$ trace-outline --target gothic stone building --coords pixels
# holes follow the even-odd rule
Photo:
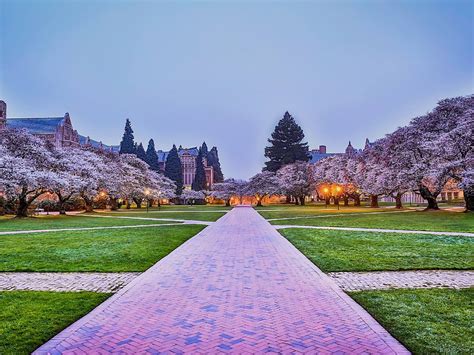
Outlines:
[[[98,149],[115,151],[116,147],[108,146],[84,136],[79,135],[77,131],[73,127],[70,117],[68,113],[61,117],[45,117],[11,118],[7,117],[7,106],[5,102],[0,99],[0,130],[7,128],[14,129],[25,129],[30,133],[51,143],[56,147],[63,147],[90,146]]]
[[[55,147],[88,146],[101,150],[106,150],[119,153],[119,146],[109,146],[85,136],[80,135],[73,127],[71,119],[68,113],[61,117],[48,117],[38,118],[34,117],[22,118],[11,118],[7,117],[7,106],[5,102],[0,99],[0,130],[7,128],[16,129],[25,129],[30,133],[52,143]],[[198,153],[198,147],[186,148],[179,146],[178,153],[181,161],[183,172],[183,179],[185,188],[190,188],[194,179],[196,171],[196,160]],[[207,159],[204,158],[203,161],[205,169],[207,186],[211,187],[214,181],[214,174],[212,166],[208,166]],[[161,171],[164,170],[168,153],[169,152],[157,151]]]
[[[197,147],[188,148],[184,148],[180,146],[178,149],[178,154],[181,162],[183,173],[183,181],[184,187],[190,189],[193,182],[196,172],[196,160],[199,151]],[[203,158],[203,162],[206,175],[206,182],[208,187],[210,188],[214,181],[214,172],[212,166],[208,166],[206,158]],[[166,159],[169,153],[160,150],[157,151],[159,162],[160,170],[165,171]]]

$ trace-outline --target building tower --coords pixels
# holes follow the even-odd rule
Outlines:
[[[2,100],[0,100],[0,130],[5,129],[6,127],[6,115],[7,107],[6,103]]]

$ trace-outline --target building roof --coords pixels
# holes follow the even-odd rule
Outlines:
[[[58,126],[60,126],[65,119],[65,117],[48,117],[46,118],[7,118],[6,125],[8,128],[15,129],[24,129],[28,130],[31,134],[54,134]]]
[[[79,141],[80,145],[84,145],[88,144],[94,148],[100,149],[100,148],[114,152],[119,152],[120,148],[119,146],[110,146],[84,136],[80,135],[79,136]]]
[[[178,150],[178,155],[181,156],[186,153],[187,153],[193,156],[197,156],[199,151],[200,150],[196,147],[188,148],[184,148],[180,147]],[[157,152],[159,162],[165,162],[169,153],[169,151],[165,151],[159,150]]]
[[[315,163],[325,158],[336,155],[341,154],[339,153],[321,153],[317,151],[310,151],[310,163]]]

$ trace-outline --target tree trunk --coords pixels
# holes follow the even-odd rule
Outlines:
[[[62,215],[66,215],[65,204],[67,201],[63,199],[59,199],[58,201],[59,205],[59,214]]]
[[[138,199],[134,198],[133,200],[136,204],[137,205],[137,209],[141,209],[142,205],[142,199]]]
[[[325,201],[326,206],[330,205],[330,199],[331,198],[327,197],[326,196]]]
[[[401,194],[397,194],[395,197],[396,207],[396,209],[401,209],[403,208],[402,203],[402,196]]]
[[[289,203],[287,204],[291,203],[291,195],[286,195],[286,203]]]
[[[110,198],[110,202],[111,210],[114,211],[118,210],[118,203],[117,198]]]
[[[371,208],[379,208],[378,199],[378,195],[370,195],[371,203]]]
[[[257,197],[257,202],[256,206],[261,207],[262,207],[262,199],[258,199]]]
[[[28,217],[28,208],[29,206],[28,201],[26,196],[20,196],[19,199],[18,207],[16,215],[17,218],[21,218]]]
[[[361,206],[360,195],[355,195],[354,198],[354,206],[358,207]]]
[[[344,206],[349,206],[349,197],[345,195],[343,198],[344,204]]]
[[[231,207],[230,199],[226,199],[228,200],[225,200],[225,206],[229,207],[230,205]]]
[[[129,200],[127,198],[126,203],[126,209],[131,209],[131,204]]]
[[[465,202],[466,204],[466,212],[473,212],[474,210],[474,189],[469,190],[465,189],[467,190],[463,190]]]
[[[300,205],[303,206],[305,205],[305,196],[300,196]]]
[[[421,195],[423,199],[427,200],[428,205],[426,209],[424,210],[439,210],[439,208],[438,204],[436,200],[436,196],[430,192],[428,188],[423,185],[422,184],[419,188],[420,195]]]

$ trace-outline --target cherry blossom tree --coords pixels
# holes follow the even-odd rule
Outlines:
[[[281,189],[280,188],[279,181],[275,173],[268,171],[264,171],[257,174],[250,178],[247,187],[246,193],[249,195],[254,196],[257,202],[257,206],[262,206],[262,200],[267,196],[275,195],[279,193]]]
[[[203,200],[205,197],[205,193],[204,195],[203,191],[198,191],[186,189],[182,191],[181,197],[185,203],[183,204],[188,204],[189,201],[192,204],[196,203],[195,202],[195,200]]]
[[[0,132],[0,145],[2,149],[0,156],[0,188],[5,194],[17,203],[16,217],[28,217],[28,209],[38,197],[49,190],[49,187],[59,179],[56,173],[49,170],[54,160],[49,147],[40,139],[30,134],[23,130],[12,130],[8,129]]]
[[[210,195],[215,198],[225,200],[226,206],[230,206],[230,204],[232,197],[237,197],[241,204],[243,198],[247,193],[248,182],[241,180],[234,179],[230,178],[225,180],[221,183],[217,183],[212,186],[213,190]]]
[[[298,161],[297,162],[284,166],[280,169],[276,173],[281,191],[287,195],[295,196],[295,204],[305,205],[305,196],[312,194],[311,193],[315,187],[315,183],[313,177],[312,165],[306,162]]]

